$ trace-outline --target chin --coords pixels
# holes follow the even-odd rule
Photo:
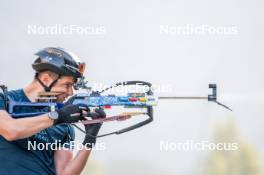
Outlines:
[[[65,101],[66,98],[58,98],[57,101],[61,103]]]
[[[58,99],[57,98],[57,102],[61,103],[65,100]]]
[[[60,95],[62,96],[58,96],[57,99],[58,102],[64,102],[65,101],[67,97],[64,96],[66,95]]]

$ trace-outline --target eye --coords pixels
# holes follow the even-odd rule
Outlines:
[[[68,89],[73,87],[73,84],[69,83],[68,84],[64,84],[65,88],[67,88]]]

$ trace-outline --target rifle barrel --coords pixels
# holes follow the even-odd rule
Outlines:
[[[161,96],[157,98],[160,99],[165,99],[169,100],[178,99],[183,99],[190,100],[188,99],[201,100],[208,100],[208,97],[194,96]]]

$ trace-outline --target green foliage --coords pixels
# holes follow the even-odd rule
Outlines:
[[[202,171],[202,175],[263,175],[261,169],[261,162],[259,158],[258,154],[256,150],[252,145],[247,142],[242,140],[238,133],[238,128],[237,130],[233,122],[228,122],[224,124],[217,127],[216,132],[214,138],[214,143],[228,143],[232,142],[238,144],[238,150],[225,151],[223,150],[215,150],[210,152],[208,158],[205,163],[205,165]]]

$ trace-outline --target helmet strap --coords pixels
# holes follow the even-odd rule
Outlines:
[[[46,86],[38,77],[38,75],[37,75],[35,76],[37,81],[40,83],[43,88],[44,88],[45,92],[50,92],[52,88],[57,82],[61,76],[60,74],[57,79],[52,82],[49,86]]]

